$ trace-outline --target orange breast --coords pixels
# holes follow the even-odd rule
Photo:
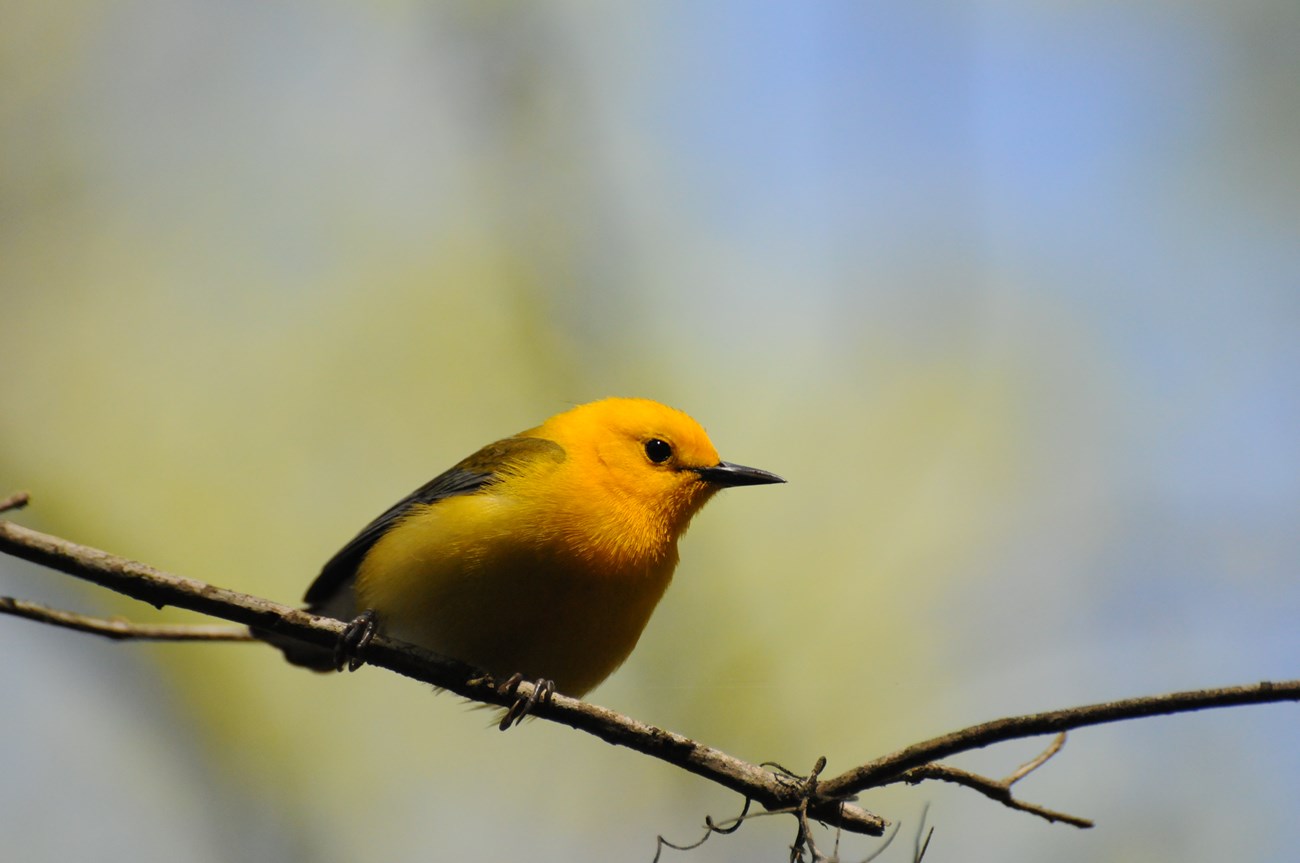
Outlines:
[[[358,609],[374,608],[386,633],[469,663],[504,678],[518,672],[531,679],[550,678],[562,693],[581,697],[616,669],[628,657],[668,584],[677,561],[675,540],[670,538],[653,553],[628,547],[619,554],[592,554],[593,543],[583,542],[579,531],[555,524],[554,513],[527,503],[488,494],[453,497],[415,511],[376,542],[359,569],[356,587]]]

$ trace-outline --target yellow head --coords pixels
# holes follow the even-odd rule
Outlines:
[[[676,538],[687,528],[691,518],[721,487],[784,482],[773,473],[723,462],[702,427],[687,414],[648,399],[610,398],[580,406],[555,416],[519,436],[549,439],[560,445],[566,453],[562,510],[582,509],[591,518],[561,519],[564,524],[600,525],[596,539],[606,554],[616,550],[636,557],[659,558],[674,551]]]

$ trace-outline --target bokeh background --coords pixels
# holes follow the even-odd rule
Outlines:
[[[1177,689],[1300,677],[1300,7],[1294,1],[536,4],[142,1],[4,5],[0,58],[0,491],[32,490],[23,523],[236,589],[294,602],[334,550],[389,503],[474,449],[574,404],[613,393],[659,398],[699,417],[725,457],[783,473],[788,486],[727,492],[695,522],[674,584],[631,661],[592,699],[745,757],[805,769],[825,754],[832,773],[909,742],[1001,715]],[[740,801],[685,773],[541,721],[502,736],[482,713],[379,670],[321,677],[288,667],[263,645],[124,645],[0,618],[0,832],[5,860],[650,860],[658,833],[685,842]],[[925,787],[870,794],[863,803],[905,826],[884,860],[905,860],[924,803],[937,830],[928,860],[1292,860],[1300,839],[1300,728],[1295,707],[1272,705],[1079,731],[1056,761],[1019,787],[1022,797],[1098,819],[1095,831],[1049,825],[961,790]],[[16,561],[0,559],[0,593],[142,620],[179,620]],[[678,860],[784,860],[793,823],[763,818]],[[1038,750],[1040,741],[985,750],[957,763],[1001,775]],[[860,859],[876,841],[848,836],[840,852]]]

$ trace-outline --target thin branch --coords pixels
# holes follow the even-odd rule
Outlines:
[[[706,815],[705,822],[705,832],[698,841],[688,844],[676,844],[666,839],[662,835],[656,836],[656,851],[651,863],[658,863],[664,847],[680,851],[688,851],[700,848],[713,834],[728,835],[734,833],[742,826],[749,816],[749,809],[753,801],[746,797],[744,805],[740,813],[719,823],[715,823],[711,816]],[[723,827],[719,824],[725,824],[730,826]]]
[[[0,513],[25,507],[30,502],[30,496],[28,492],[22,491],[10,495],[4,498],[0,499]]]
[[[1002,782],[941,763],[932,763],[908,770],[896,780],[914,784],[928,780],[939,780],[961,785],[972,789],[1013,809],[1036,815],[1050,822],[1060,822],[1084,829],[1093,827],[1094,823],[1087,819],[1050,809],[1014,798],[1009,787]]]
[[[926,780],[946,781],[971,788],[1013,809],[1033,814],[1050,822],[1059,822],[1086,829],[1095,825],[1090,820],[1016,799],[1013,795],[1012,786],[1048,761],[1062,749],[1067,735],[1063,732],[1056,736],[1045,750],[1001,780],[997,780],[937,762],[923,765],[904,772],[891,781],[917,784]]]
[[[827,781],[780,775],[685,737],[561,694],[537,702],[531,713],[675,765],[743,795],[770,811],[799,812],[802,835],[809,818],[852,832],[881,836],[888,821],[848,802],[860,791],[897,781],[932,779],[959,782],[982,791],[995,781],[931,763],[954,754],[1006,741],[1116,721],[1221,707],[1300,700],[1300,681],[1285,681],[1151,696],[995,720],[921,742],[863,764]],[[98,584],[158,607],[172,605],[332,649],[347,624],[256,597],[166,573],[149,566],[0,520],[0,551]],[[491,677],[465,664],[383,636],[376,636],[366,651],[365,661],[482,703],[507,707],[516,696],[502,693]],[[1008,787],[1050,757],[1050,751],[1012,773],[1004,782]],[[0,509],[21,507],[27,496],[17,494],[0,502]],[[1046,817],[1062,815],[1017,802],[1016,808]],[[523,682],[515,695],[531,696],[534,684]]]
[[[916,836],[914,840],[914,848],[913,863],[921,863],[924,857],[927,852],[935,830],[935,826],[930,826],[928,830],[925,830],[925,823],[929,809],[928,803],[923,809]],[[924,840],[920,839],[924,831]]]
[[[1054,737],[1049,746],[1036,756],[1023,764],[1001,781],[1009,787],[1031,773],[1036,770],[1062,750],[1067,738],[1067,733],[1063,731]]]
[[[153,567],[0,520],[0,551],[78,577],[158,607],[175,606],[327,647],[334,646],[347,624],[256,597],[163,572]],[[798,791],[768,771],[676,733],[657,728],[598,706],[557,694],[546,702],[537,702],[532,714],[571,726],[607,741],[671,763],[748,797],[770,810],[798,805]],[[507,708],[515,699],[498,691],[495,680],[468,665],[393,639],[377,635],[366,650],[366,662],[481,702]],[[880,835],[889,822],[861,808],[847,803],[818,800],[807,809],[811,817],[853,832]],[[529,695],[532,684],[524,681],[516,694]]]
[[[115,640],[253,642],[258,640],[245,627],[204,624],[138,624],[119,618],[101,618],[47,607],[36,603],[0,596],[0,614],[7,614],[77,631],[99,635]]]
[[[909,770],[957,753],[985,747],[999,742],[1132,719],[1243,705],[1300,701],[1300,679],[1180,692],[1162,695],[1141,697],[994,720],[930,739],[876,759],[821,783],[821,794],[827,797],[846,796],[890,782]]]
[[[824,756],[820,756],[809,775],[801,783],[797,813],[798,831],[791,847],[791,863],[803,860],[803,850],[806,846],[811,855],[813,863],[826,859],[821,853],[814,840],[808,816],[809,805],[816,798],[819,775],[828,763]]]

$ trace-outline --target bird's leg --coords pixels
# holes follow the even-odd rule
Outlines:
[[[350,621],[335,646],[334,657],[336,670],[342,671],[345,667],[350,671],[354,671],[364,664],[364,652],[378,630],[378,619],[373,609],[367,609]]]
[[[548,704],[555,693],[555,685],[552,680],[540,678],[532,683],[532,692],[527,696],[517,697],[503,716],[498,726],[501,731],[507,730],[528,715],[537,703]],[[502,695],[515,695],[524,677],[521,673],[515,673],[497,689]]]

